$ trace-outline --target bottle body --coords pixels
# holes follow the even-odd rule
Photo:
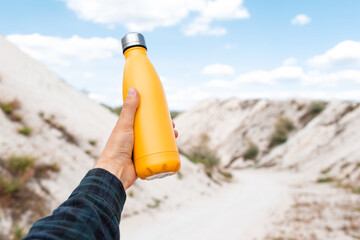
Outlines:
[[[138,91],[140,100],[134,123],[134,133],[135,139],[133,156],[136,173],[140,179],[149,179],[159,178],[175,174],[180,168],[180,160],[172,125],[170,114],[168,108],[165,94],[160,80],[154,68],[146,54],[146,49],[142,47],[133,47],[128,49],[124,52],[125,58],[125,64],[123,80],[123,100],[125,101],[129,87],[135,87]]]

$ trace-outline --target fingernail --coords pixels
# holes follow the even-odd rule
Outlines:
[[[128,97],[131,96],[135,96],[136,92],[136,89],[134,87],[130,87],[128,91],[127,97],[128,95]]]

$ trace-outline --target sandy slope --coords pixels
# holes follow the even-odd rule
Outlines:
[[[169,212],[156,212],[156,210],[151,214],[142,215],[124,219],[121,224],[121,236],[123,240],[144,239],[212,239],[247,239],[262,238],[266,233],[266,227],[265,227],[272,215],[280,215],[292,204],[289,188],[289,184],[292,178],[288,174],[259,170],[248,170],[234,173],[234,182],[225,188],[220,189],[210,198],[205,196],[197,198],[186,206]]]

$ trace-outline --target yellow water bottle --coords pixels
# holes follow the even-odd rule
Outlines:
[[[129,88],[134,87],[138,90],[140,101],[134,123],[134,133],[135,139],[133,157],[136,173],[139,178],[148,180],[165,177],[176,173],[180,168],[180,160],[173,130],[171,118],[162,84],[153,66],[147,56],[147,49],[143,35],[139,33],[129,33],[122,38],[122,45],[125,58],[125,65],[123,79],[123,100],[125,101]]]

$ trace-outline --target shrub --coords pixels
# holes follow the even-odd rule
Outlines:
[[[170,111],[171,118],[174,119],[182,112],[176,111]]]
[[[16,180],[1,178],[0,179],[0,196],[4,194],[8,195],[12,195],[15,192],[19,190],[21,186],[19,182]]]
[[[0,107],[5,114],[10,115],[16,110],[20,108],[20,102],[17,100],[13,100],[13,101],[2,103],[0,101]]]
[[[317,115],[322,112],[325,108],[325,104],[321,102],[312,102],[310,108],[310,113],[315,116],[316,115]]]
[[[204,135],[201,136],[200,144],[196,147],[193,150],[191,155],[188,155],[190,161],[191,161],[195,163],[199,163],[203,164],[206,169],[211,169],[219,165],[220,161],[220,159],[216,156],[215,152],[208,148],[207,144],[209,140],[208,136],[204,134]]]
[[[60,170],[60,166],[56,163],[52,163],[50,164],[41,164],[34,166],[35,173],[35,177],[38,178],[48,178],[50,177],[49,172],[59,172]]]
[[[128,196],[132,198],[133,196],[134,198],[134,192],[133,191],[129,191]]]
[[[196,148],[195,149],[191,157],[190,157],[192,161],[196,162],[201,163],[205,166],[205,168],[209,169],[219,165],[220,161],[213,152],[206,147],[204,146],[200,146]]]
[[[110,112],[117,114],[115,115],[119,115],[121,114],[122,106],[118,107],[112,107],[105,104],[101,104],[101,105],[109,110],[110,110]]]
[[[12,108],[11,104],[7,103],[0,103],[0,107],[4,113],[8,115],[12,113],[13,112],[13,108]]]
[[[224,177],[228,179],[232,179],[233,177],[232,173],[220,170],[218,172]]]
[[[21,115],[17,114],[12,114],[10,117],[10,118],[12,121],[21,122],[23,118]]]
[[[18,133],[22,134],[26,136],[29,136],[31,134],[32,130],[31,128],[27,126],[23,126],[22,128],[18,129]]]
[[[19,175],[23,174],[26,170],[28,168],[33,166],[36,160],[35,158],[28,156],[11,156],[8,161],[9,166],[9,170],[14,173]]]
[[[276,146],[282,144],[287,141],[288,135],[288,133],[295,129],[295,127],[293,123],[289,118],[281,116],[275,125],[275,131],[272,133],[269,146],[271,148]]]
[[[248,147],[244,153],[243,152],[243,157],[245,160],[250,159],[255,159],[258,154],[259,150],[258,146],[252,142],[251,141]]]
[[[88,143],[93,146],[96,146],[97,145],[97,141],[95,140],[89,140]]]
[[[270,146],[271,148],[284,143],[287,141],[287,132],[283,129],[276,129],[274,133],[271,135]]]
[[[18,224],[15,224],[13,228],[13,232],[14,238],[12,239],[16,240],[20,240],[22,239],[27,235],[24,232],[24,228],[19,226]]]
[[[321,178],[316,181],[319,183],[324,183],[333,182],[334,180],[334,179],[330,177],[325,177],[327,178]]]
[[[161,200],[154,198],[153,197],[154,203],[152,204],[147,204],[147,207],[150,208],[158,208],[160,206]]]

